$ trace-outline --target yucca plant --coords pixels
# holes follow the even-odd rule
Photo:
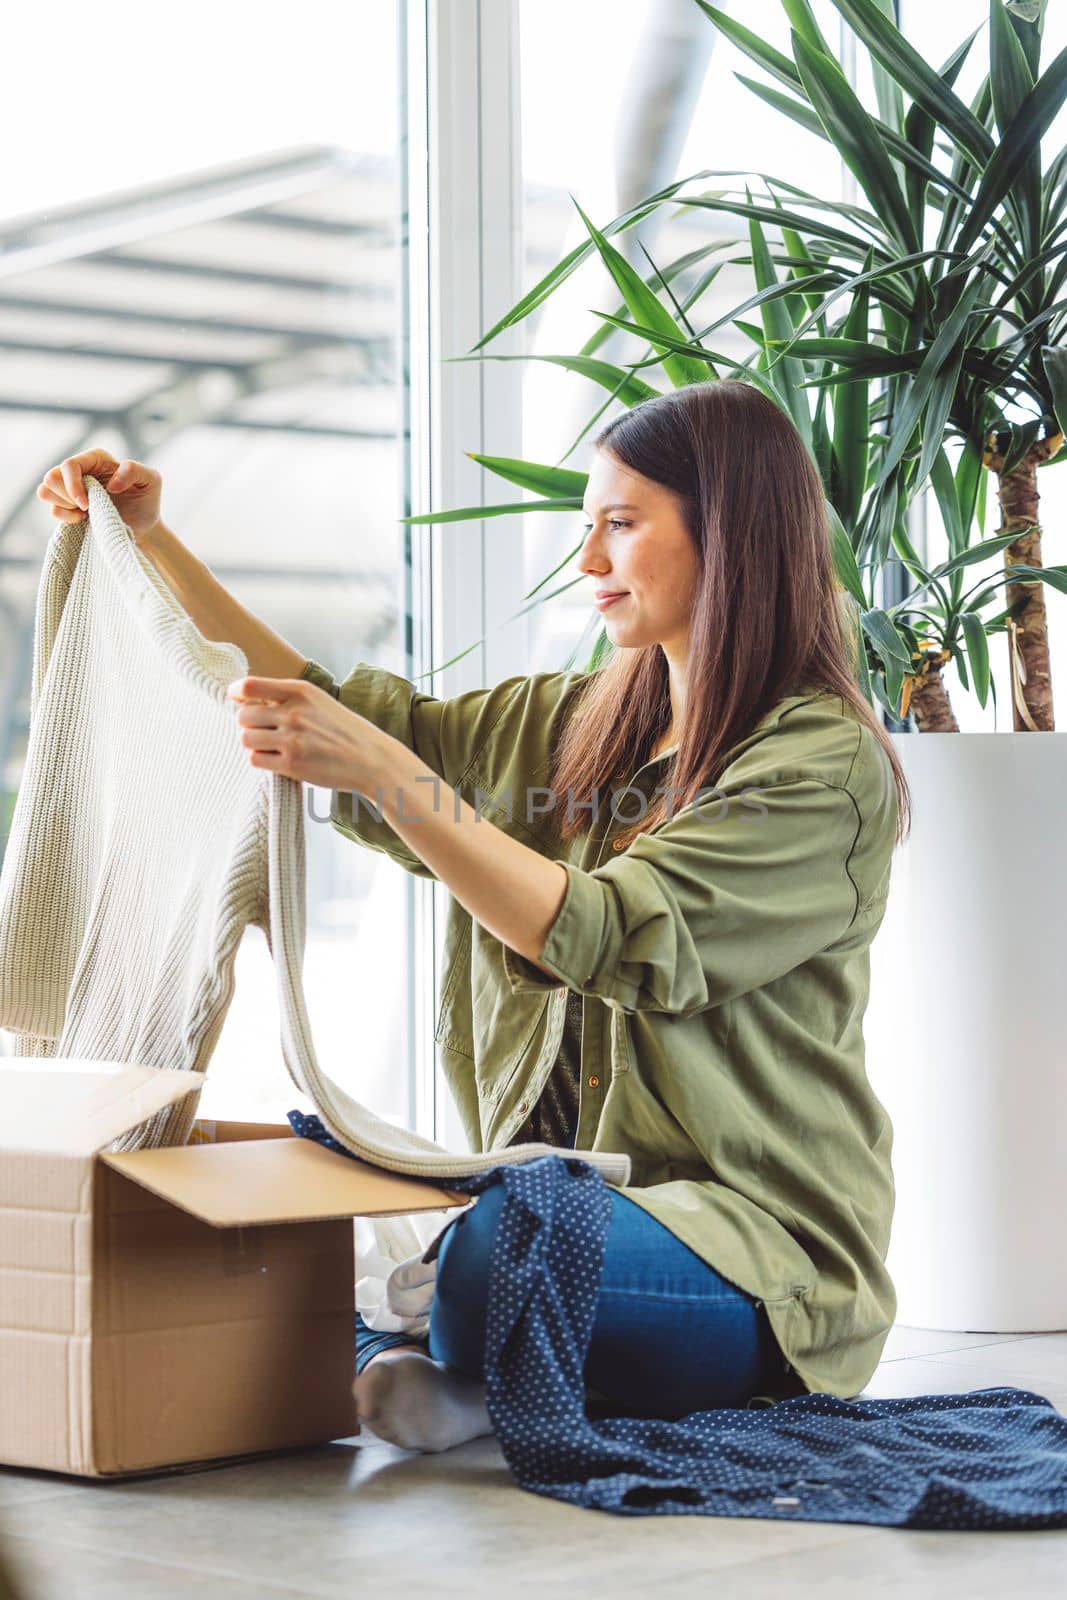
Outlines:
[[[721,190],[679,195],[688,182],[739,175],[702,171],[653,195],[600,231],[578,208],[589,235],[481,339],[474,353],[527,315],[596,250],[624,300],[576,355],[459,358],[548,360],[601,384],[608,398],[566,453],[564,462],[613,399],[629,405],[657,392],[639,373],[657,366],[674,386],[729,374],[759,384],[789,412],[809,445],[826,487],[839,582],[857,610],[859,675],[870,696],[899,718],[912,711],[920,730],[956,729],[940,669],[951,658],[984,706],[991,684],[987,636],[1005,632],[1011,648],[1015,727],[1052,727],[1043,582],[1067,591],[1067,569],[1041,564],[1036,467],[1064,456],[1062,423],[1067,411],[1067,352],[1063,349],[1067,156],[1062,152],[1042,173],[1038,141],[1067,96],[1067,51],[1039,75],[1042,4],[991,0],[989,71],[970,107],[952,89],[976,35],[966,39],[937,73],[908,45],[877,0],[832,0],[871,53],[879,116],[862,108],[815,23],[808,0],[781,0],[792,26],[793,61],[703,0],[694,0],[712,23],[786,88],[742,80],[777,111],[833,143],[858,180],[869,205],[830,202],[763,174],[764,192]],[[670,202],[746,219],[749,253],[728,259],[751,266],[755,292],[696,331],[688,317],[740,239],[717,240],[643,277],[608,240]],[[541,499],[427,515],[424,522],[581,507],[586,474],[559,466],[476,456],[488,469]],[[929,482],[949,536],[949,560],[928,572],[907,536],[907,508]],[[886,611],[873,603],[875,588],[892,550],[917,585],[902,603]],[[986,467],[997,473],[1003,522],[997,538],[970,542],[984,510]],[[595,354],[616,329],[648,342],[635,360],[615,365]],[[708,347],[709,337],[728,324],[751,339],[752,354],[739,362]],[[1002,576],[964,590],[964,569],[1003,550]],[[541,594],[563,562],[525,598],[536,606],[569,586]],[[695,275],[682,298],[671,286]],[[961,445],[955,470],[945,446]],[[601,633],[591,661],[608,645]]]
[[[833,58],[805,0],[782,0],[792,26],[793,61],[780,54],[704,0],[694,0],[718,29],[774,77],[776,86],[741,79],[773,109],[835,145],[870,205],[835,208],[794,190],[791,202],[802,212],[801,245],[812,258],[854,268],[778,346],[792,356],[826,358],[836,370],[810,381],[832,387],[884,380],[887,446],[878,467],[878,482],[888,486],[899,463],[914,457],[913,493],[932,484],[953,550],[967,541],[985,467],[996,474],[1002,518],[1007,609],[980,629],[971,622],[964,635],[977,687],[985,677],[986,633],[1002,630],[1009,640],[1015,728],[1035,731],[1054,727],[1043,581],[1065,588],[1063,571],[1042,567],[1037,468],[1063,456],[1063,422],[1067,412],[1067,354],[1064,350],[1067,204],[1067,152],[1061,151],[1043,172],[1039,142],[1067,97],[1067,50],[1039,73],[1044,0],[990,0],[988,70],[970,106],[956,95],[953,87],[976,37],[972,33],[936,72],[913,50],[878,0],[832,0],[870,54],[880,115],[867,114]],[[959,579],[927,614],[937,647],[924,664],[915,689],[919,727],[956,727],[941,680],[940,663],[957,653],[945,598],[960,602]],[[874,336],[856,340],[839,314],[828,338],[825,331],[837,299],[863,281],[878,311]],[[907,566],[913,559],[892,516],[883,518],[867,549],[876,567],[884,561],[891,538]],[[752,215],[752,205],[722,194],[693,201],[724,212]],[[945,438],[959,440],[963,452],[955,481],[941,454]],[[974,618],[991,593],[985,587],[963,615]]]

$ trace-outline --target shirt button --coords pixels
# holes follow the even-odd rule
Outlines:
[[[523,1100],[518,1107],[519,1112],[526,1112],[528,1109],[528,1101]]]

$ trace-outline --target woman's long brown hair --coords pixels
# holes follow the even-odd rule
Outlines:
[[[897,751],[857,681],[853,630],[846,625],[832,558],[822,480],[792,420],[756,387],[740,379],[695,383],[642,402],[611,421],[592,441],[622,466],[673,491],[699,557],[699,575],[693,596],[686,673],[686,701],[669,774],[674,796],[652,796],[645,814],[618,836],[627,844],[689,804],[702,788],[713,784],[726,755],[782,698],[802,690],[840,695],[883,746],[895,777],[898,845],[911,827],[910,793]],[[561,839],[590,827],[589,797],[604,794],[643,764],[671,725],[668,662],[659,644],[617,650],[583,682],[568,715],[548,780],[555,804],[548,807]]]

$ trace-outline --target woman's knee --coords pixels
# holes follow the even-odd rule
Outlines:
[[[504,1186],[498,1182],[486,1190],[444,1230],[437,1258],[437,1271],[429,1321],[429,1355],[481,1381],[484,1376],[484,1348],[490,1259],[504,1201]]]

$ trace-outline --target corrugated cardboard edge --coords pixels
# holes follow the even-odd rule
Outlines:
[[[137,1184],[213,1226],[225,1227],[385,1215],[468,1206],[471,1198],[418,1179],[383,1170],[309,1140],[270,1138],[103,1154],[100,1159]]]

